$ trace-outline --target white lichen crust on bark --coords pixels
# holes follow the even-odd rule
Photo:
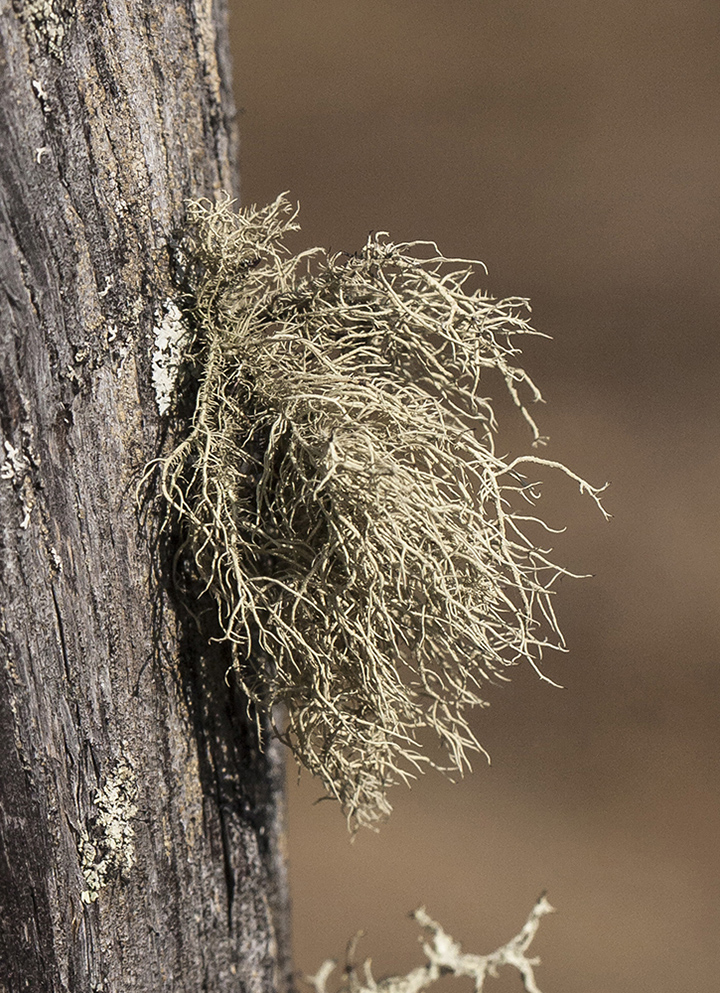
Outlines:
[[[175,395],[175,388],[183,354],[183,348],[188,336],[188,329],[181,310],[173,300],[169,299],[156,311],[154,329],[155,346],[152,355],[152,377],[159,414],[164,415],[172,408]]]

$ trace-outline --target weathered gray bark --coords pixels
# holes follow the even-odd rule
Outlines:
[[[161,427],[151,380],[152,327],[172,290],[168,246],[182,219],[184,198],[235,187],[234,130],[223,0],[0,0],[0,916],[0,991],[265,991],[287,987],[287,916],[279,810],[281,763],[271,748],[260,752],[240,694],[225,678],[228,660],[221,645],[209,649],[174,604],[154,535],[155,509],[137,514],[134,491],[144,466],[158,451]]]

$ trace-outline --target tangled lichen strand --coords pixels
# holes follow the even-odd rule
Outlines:
[[[317,249],[291,257],[282,238],[299,227],[284,196],[266,207],[235,212],[227,199],[191,203],[188,253],[195,263],[189,381],[196,384],[195,412],[187,436],[162,463],[162,488],[206,593],[214,599],[224,636],[233,643],[237,669],[249,697],[264,710],[283,703],[287,717],[278,732],[301,764],[317,775],[345,809],[351,826],[373,825],[390,812],[387,789],[427,766],[462,772],[472,751],[482,750],[468,724],[468,708],[484,703],[480,687],[523,658],[535,664],[545,645],[562,645],[551,604],[550,585],[565,570],[551,563],[524,533],[535,493],[522,473],[523,462],[545,462],[532,455],[507,463],[495,454],[493,410],[480,391],[484,370],[496,370],[539,441],[539,433],[518,392],[524,386],[533,400],[541,396],[524,371],[514,364],[514,336],[533,333],[525,318],[525,299],[498,300],[464,288],[477,263],[445,259],[433,243],[392,244],[383,233],[371,236],[360,253],[329,256]],[[419,748],[417,735],[430,727],[445,747],[445,757],[437,762]],[[598,501],[598,490],[564,469]]]

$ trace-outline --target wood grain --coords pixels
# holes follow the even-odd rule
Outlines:
[[[243,699],[226,676],[228,661],[223,645],[208,646],[184,612],[176,609],[151,493],[138,511],[134,492],[146,463],[157,454],[163,434],[151,381],[152,328],[172,290],[168,247],[181,227],[186,197],[236,190],[236,146],[224,1],[194,0],[165,4],[140,0],[55,0],[0,5],[0,749],[0,991],[267,991],[287,987],[288,937],[281,815],[282,765],[272,746],[261,751]],[[130,868],[113,870],[94,901],[84,902],[83,843],[89,839],[101,859],[111,844],[99,818],[98,795],[123,765],[131,768],[137,787]]]

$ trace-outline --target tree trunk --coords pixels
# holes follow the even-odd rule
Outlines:
[[[281,827],[282,764],[272,745],[260,750],[242,695],[226,676],[229,661],[223,645],[208,646],[183,610],[176,611],[157,535],[157,506],[138,513],[134,492],[146,465],[158,452],[163,432],[152,381],[154,331],[172,294],[170,247],[182,221],[185,199],[236,187],[235,143],[224,0],[0,0],[0,281],[0,991],[262,991],[286,989],[289,981],[287,913]]]

